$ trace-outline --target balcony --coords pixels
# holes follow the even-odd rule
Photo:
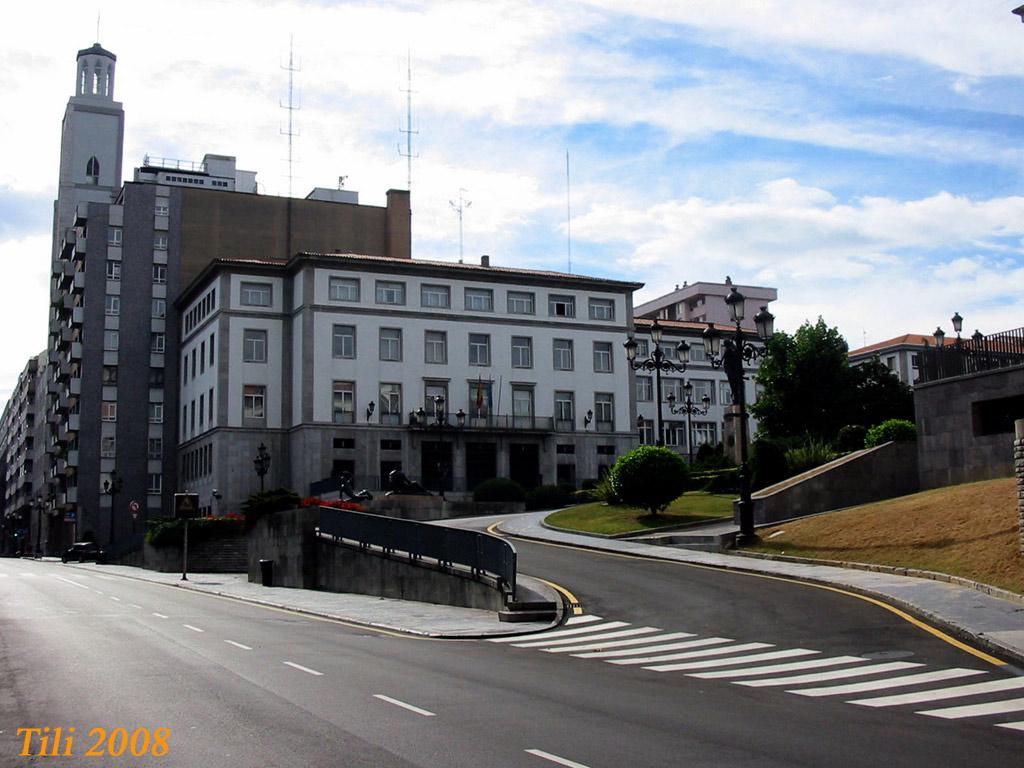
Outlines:
[[[85,280],[86,276],[84,272],[75,272],[73,277],[72,292],[80,292],[84,290],[85,286]]]
[[[554,431],[554,417],[518,416],[503,415],[477,416],[468,415],[465,419],[465,423],[462,431],[522,432],[549,433]],[[454,414],[448,414],[449,428],[453,430],[457,429],[454,423],[455,419]],[[410,425],[412,429],[427,430],[431,428],[428,423],[428,427],[420,427],[416,425]]]
[[[73,307],[72,312],[72,325],[74,326],[81,327],[84,322],[84,307]]]
[[[67,463],[68,467],[73,469],[79,466],[79,450],[70,450],[67,454]]]
[[[82,351],[82,346],[81,342],[73,342],[71,345],[71,360],[81,360],[83,352]]]
[[[51,380],[47,382],[46,390],[48,394],[56,395],[60,393],[63,388],[59,382]]]
[[[77,396],[81,396],[81,389],[82,381],[80,377],[73,377],[70,379],[69,390],[71,395]]]

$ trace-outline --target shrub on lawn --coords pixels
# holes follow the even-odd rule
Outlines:
[[[708,473],[708,477],[701,487],[704,492],[712,494],[727,494],[739,492],[739,471],[737,467],[730,469],[722,470],[712,473]]]
[[[750,461],[751,471],[751,486],[753,490],[761,489],[779,482],[789,476],[785,448],[781,443],[763,438],[753,441]]]
[[[610,475],[606,475],[598,480],[588,480],[583,482],[581,490],[575,492],[574,496],[577,501],[586,502],[603,502],[609,504],[618,504],[620,500],[617,497],[610,481]]]
[[[685,461],[672,450],[660,446],[642,445],[619,458],[609,474],[610,482],[616,496],[626,505],[645,509],[654,517],[687,489],[689,471]]]
[[[473,491],[473,500],[479,502],[521,502],[525,500],[526,492],[520,484],[510,479],[498,477],[487,480],[479,484]]]
[[[809,437],[805,442],[786,451],[785,456],[790,475],[796,475],[824,464],[835,459],[836,455],[831,446],[826,442]]]
[[[865,440],[867,433],[867,428],[861,425],[846,425],[839,430],[836,437],[835,446],[838,451],[844,452],[848,452],[860,450],[864,447]]]
[[[526,509],[530,510],[549,509],[554,509],[567,506],[575,503],[572,487],[562,485],[542,485],[526,493]]]
[[[864,444],[865,448],[871,448],[890,441],[913,441],[917,439],[916,427],[914,423],[908,420],[900,419],[890,419],[870,428],[867,432]]]

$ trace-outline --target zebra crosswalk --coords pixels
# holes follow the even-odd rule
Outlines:
[[[667,631],[651,626],[637,626],[592,615],[572,616],[562,627],[527,636],[491,638],[488,642],[519,648],[598,661],[621,667],[636,667],[658,673],[679,673],[702,680],[717,680],[749,688],[781,688],[785,693],[814,698],[836,697],[849,704],[875,708],[907,706],[920,715],[949,720],[986,717],[1008,719],[1024,711],[1024,677],[994,677],[986,670],[963,668],[928,669],[924,663],[908,661],[883,661],[855,655],[828,656],[812,648],[779,648],[768,642],[737,640],[682,631]],[[991,723],[1003,729],[1024,733],[1024,720]]]

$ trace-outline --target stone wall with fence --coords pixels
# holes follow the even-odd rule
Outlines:
[[[1018,496],[1019,538],[1019,553],[1024,556],[1024,419],[1015,421],[1015,438],[1013,455],[1015,471],[1017,480]]]

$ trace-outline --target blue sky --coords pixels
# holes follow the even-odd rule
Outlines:
[[[344,176],[365,203],[383,204],[386,189],[406,186],[406,166],[397,149],[405,119],[406,52],[412,57],[414,152],[412,191],[414,258],[451,260],[458,257],[458,221],[449,204],[465,188],[465,258],[488,253],[496,265],[567,269],[565,152],[571,154],[572,270],[644,281],[641,302],[685,281],[724,279],[778,287],[777,324],[788,331],[820,314],[856,347],[908,332],[927,332],[959,310],[970,333],[1020,327],[1024,300],[1024,25],[1010,13],[1016,2],[761,0],[533,2],[259,2],[178,0],[174,2],[18,4],[0,30],[5,62],[0,81],[7,100],[0,124],[9,151],[0,171],[0,322],[5,329],[0,368],[0,403],[5,401],[28,356],[45,347],[51,202],[55,194],[61,117],[73,85],[75,52],[96,40],[96,10],[101,12],[100,42],[118,55],[116,95],[126,109],[125,176],[148,154],[198,160],[207,152],[237,155],[240,168],[256,170],[264,194],[287,194],[283,110],[289,35],[299,61],[295,196]]]

